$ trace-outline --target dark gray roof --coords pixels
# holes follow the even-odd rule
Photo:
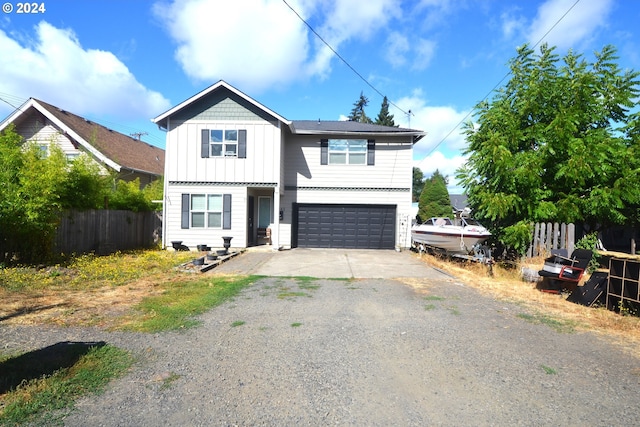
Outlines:
[[[468,199],[467,195],[461,194],[463,195],[456,195],[450,194],[449,197],[450,197],[450,201],[453,207],[457,210],[462,210],[468,207],[467,200]]]
[[[405,128],[386,126],[350,121],[334,121],[312,120],[293,120],[290,126],[293,133],[298,134],[339,133],[383,134],[408,134],[416,137],[416,141],[424,136],[424,132],[418,130]]]

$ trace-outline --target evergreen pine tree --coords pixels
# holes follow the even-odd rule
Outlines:
[[[360,96],[358,101],[353,104],[354,106],[348,118],[350,121],[354,121],[364,123],[372,123],[372,121],[366,114],[364,109],[368,105],[369,99],[361,92]]]
[[[396,125],[394,121],[394,116],[389,113],[389,106],[388,97],[384,96],[381,106],[381,108],[376,120],[375,123],[379,125],[395,127]]]
[[[419,208],[417,218],[418,222],[422,223],[432,217],[451,217],[452,213],[452,208],[447,188],[447,180],[437,169],[432,176],[426,180],[419,200]]]
[[[423,173],[421,169],[413,166],[413,172],[412,195],[412,202],[418,202],[423,188],[425,179]]]

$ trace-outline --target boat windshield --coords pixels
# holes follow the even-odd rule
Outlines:
[[[438,226],[453,225],[450,219],[445,217],[442,217],[438,218],[432,218],[431,220],[432,224]]]
[[[477,226],[482,227],[482,226],[479,222],[474,219],[470,218],[463,218],[463,222],[467,224],[462,224],[464,225],[473,226]]]

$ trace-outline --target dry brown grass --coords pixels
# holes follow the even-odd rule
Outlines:
[[[37,291],[24,291],[10,292],[0,288],[0,317],[4,324],[19,324],[23,325],[54,324],[62,326],[90,326],[109,327],[145,297],[163,292],[156,281],[141,279],[127,285],[117,287],[107,286],[94,289],[73,290],[56,287]]]
[[[538,271],[543,264],[543,258],[529,260],[526,264],[520,265],[512,269],[507,269],[497,266],[493,266],[493,276],[489,275],[488,267],[477,263],[464,263],[446,260],[429,255],[422,255],[421,260],[455,277],[466,284],[477,289],[481,292],[499,299],[514,302],[533,312],[540,313],[571,322],[576,324],[576,329],[593,331],[611,340],[636,356],[640,356],[640,318],[632,316],[623,316],[602,307],[598,308],[587,307],[566,301],[564,296],[545,293],[538,290],[535,283],[523,281],[520,276],[520,267],[530,267]]]

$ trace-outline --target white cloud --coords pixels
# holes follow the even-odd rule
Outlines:
[[[412,67],[414,70],[421,71],[427,68],[431,62],[435,54],[437,44],[433,41],[424,39],[419,39],[415,47],[415,58],[414,63]]]
[[[422,157],[437,147],[441,150],[450,151],[458,151],[466,146],[466,141],[461,133],[459,124],[467,119],[468,111],[457,111],[449,106],[429,106],[421,90],[415,90],[411,96],[404,97],[393,102],[404,111],[411,111],[410,124],[407,116],[392,106],[390,110],[394,115],[395,121],[405,127],[410,126],[411,128],[425,131],[427,135],[414,146],[414,157]]]
[[[519,37],[526,28],[526,19],[522,16],[517,14],[515,10],[511,11],[506,11],[501,14],[500,17],[503,36],[508,39]]]
[[[572,0],[549,0],[538,7],[538,13],[530,25],[528,33],[528,39],[531,44],[538,42],[544,35],[548,31],[560,20],[558,24],[543,40],[551,46],[556,46],[562,49],[576,47],[576,44],[587,41],[592,37],[597,30],[606,27],[608,16],[612,9],[613,0],[582,1],[578,3],[569,11],[576,1]]]
[[[250,93],[262,90],[271,85],[295,80],[302,71],[309,49],[306,27],[281,1],[256,0],[252,1],[227,1],[177,0],[170,4],[154,4],[154,13],[162,20],[169,34],[177,44],[175,58],[188,76],[198,81],[209,81],[226,80]]]
[[[430,64],[435,54],[437,45],[435,41],[419,38],[412,46],[406,36],[398,32],[393,31],[389,34],[383,48],[383,55],[387,62],[395,69],[405,66],[409,62],[407,58],[409,55],[412,59],[411,69],[415,71],[421,71],[427,68]]]
[[[148,119],[158,112],[167,109],[170,104],[162,95],[143,86],[120,60],[110,52],[92,49],[84,49],[73,31],[65,29],[59,29],[42,20],[35,28],[35,37],[18,41],[0,30],[0,48],[3,58],[0,62],[0,91],[27,97],[35,97],[82,115],[110,115],[114,117],[131,119],[140,118]]]
[[[444,175],[449,177],[449,190],[460,194],[461,190],[454,177],[456,169],[465,163],[465,158],[459,153],[466,145],[466,141],[460,130],[460,123],[467,120],[468,111],[457,111],[453,108],[448,106],[429,106],[423,92],[416,88],[410,96],[405,97],[393,102],[405,111],[411,111],[411,123],[408,122],[408,117],[394,107],[390,107],[390,111],[394,114],[394,120],[402,126],[425,131],[427,135],[414,145],[414,166],[421,168],[427,178],[437,169]]]
[[[396,68],[406,65],[406,55],[409,51],[410,48],[408,40],[404,35],[394,31],[389,34],[385,43],[384,50],[384,58],[395,68]]]
[[[275,85],[281,85],[315,76],[326,77],[330,71],[334,53],[312,34],[301,20],[281,0],[241,0],[224,2],[207,0],[175,0],[170,3],[155,3],[153,10],[177,45],[175,57],[187,75],[196,80],[207,82],[224,79],[250,93],[254,93]],[[370,0],[364,8],[360,1],[337,1],[329,3],[321,0],[302,0],[288,2],[306,20],[313,11],[313,27],[338,52],[342,43],[352,39],[366,40],[399,13],[398,0]]]
[[[450,194],[459,194],[463,193],[463,189],[459,184],[455,178],[456,170],[466,163],[466,158],[460,155],[456,155],[452,157],[446,157],[441,151],[434,151],[433,153],[419,161],[414,162],[414,166],[420,168],[426,178],[431,177],[437,169],[443,176],[448,177],[448,183],[447,187]]]

